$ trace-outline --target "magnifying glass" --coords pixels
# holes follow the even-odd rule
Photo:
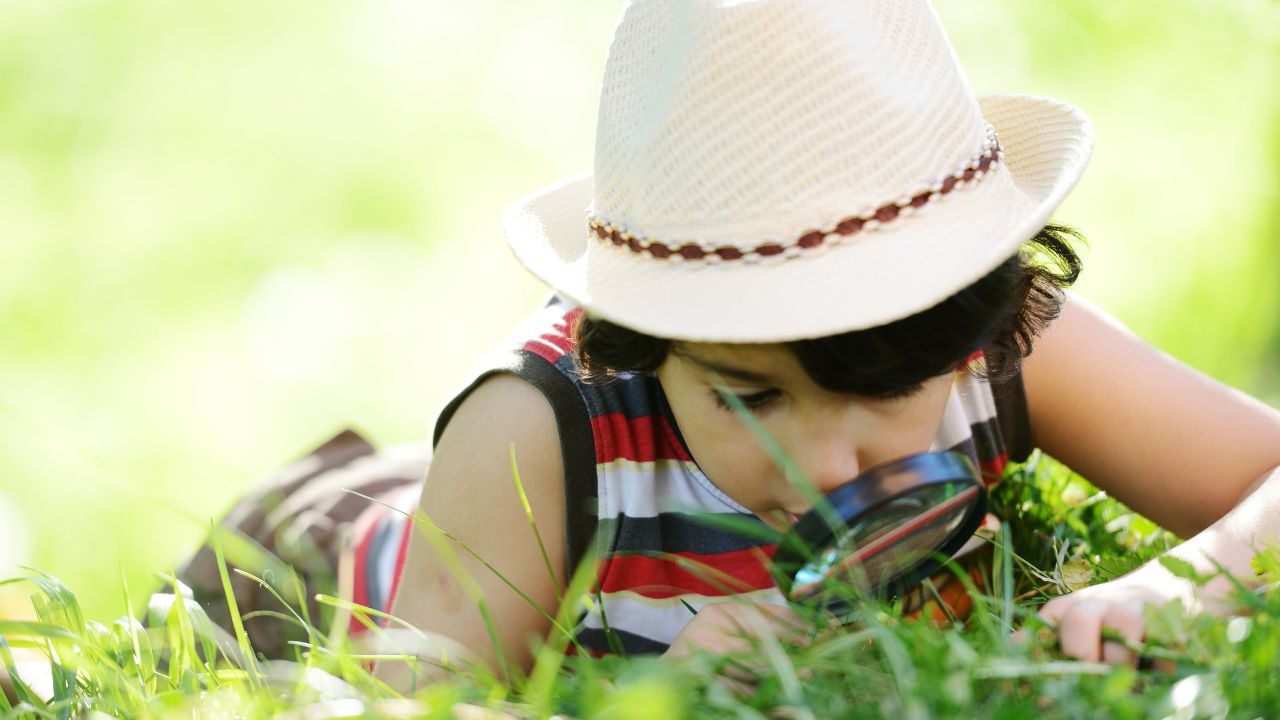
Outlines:
[[[823,605],[838,616],[846,616],[859,596],[890,600],[936,571],[970,538],[983,521],[987,507],[987,495],[973,462],[963,453],[948,451],[913,455],[873,467],[832,491],[819,505],[798,520],[778,544],[773,560],[780,588],[789,600]]]

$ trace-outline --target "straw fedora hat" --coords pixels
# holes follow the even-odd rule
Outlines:
[[[927,0],[629,0],[616,27],[606,62],[598,110],[594,171],[518,200],[503,216],[504,231],[518,259],[552,288],[607,320],[659,337],[709,342],[777,342],[828,335],[884,324],[933,306],[995,268],[1041,228],[1081,175],[1092,147],[1092,126],[1080,110],[1055,100],[1017,95],[975,96]]]

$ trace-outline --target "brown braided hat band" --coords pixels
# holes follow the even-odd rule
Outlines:
[[[718,262],[740,260],[750,262],[781,255],[789,259],[799,257],[804,251],[838,243],[861,232],[871,231],[921,209],[928,204],[968,184],[977,182],[998,166],[1002,158],[1002,151],[993,128],[988,126],[987,138],[979,152],[963,167],[899,201],[886,203],[868,213],[846,217],[827,230],[813,230],[786,244],[765,243],[746,249],[730,245],[717,245],[688,242],[676,245],[653,239],[640,237],[602,219],[588,216],[588,227],[593,236],[604,242],[661,260]]]

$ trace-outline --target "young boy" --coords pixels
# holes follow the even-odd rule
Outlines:
[[[547,635],[567,578],[598,530],[597,605],[574,628],[588,651],[686,652],[732,648],[766,616],[785,626],[794,619],[766,572],[769,542],[700,521],[708,512],[783,530],[808,508],[807,496],[780,470],[723,396],[728,387],[818,490],[828,491],[874,465],[933,448],[967,451],[990,477],[1035,444],[1137,511],[1190,540],[1172,552],[1206,570],[1211,556],[1242,576],[1257,543],[1280,536],[1280,413],[1197,373],[1145,344],[1099,310],[1059,290],[1075,279],[1080,263],[1049,216],[1082,174],[1092,143],[1092,126],[1078,110],[1056,101],[1022,96],[974,97],[926,0],[631,0],[615,30],[601,91],[594,172],[536,193],[511,208],[504,223],[513,251],[561,298],[524,323],[441,414],[425,485],[395,483],[399,497],[493,566],[492,572],[452,543],[408,530],[402,516],[376,510],[356,521],[356,594],[423,630],[496,666],[501,658],[528,666],[530,638]],[[1191,586],[1154,563],[1115,581],[1053,600],[1043,608],[1068,655],[1120,664],[1137,661],[1121,644],[1101,640],[1104,627],[1140,641],[1143,603],[1196,599]],[[512,482],[511,447],[541,536],[536,537]],[[497,643],[475,601],[476,589],[485,596]],[[405,669],[387,662],[378,671],[392,678]],[[428,658],[439,648],[412,647]]]

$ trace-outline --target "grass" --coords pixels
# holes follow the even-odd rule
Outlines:
[[[248,0],[10,0],[0,3],[0,339],[0,376],[11,379],[0,391],[0,502],[13,511],[0,521],[0,577],[19,564],[35,565],[73,585],[86,612],[99,617],[120,612],[116,557],[125,557],[135,604],[145,599],[151,569],[172,564],[205,533],[209,515],[311,444],[349,426],[384,444],[421,439],[480,353],[541,302],[546,291],[509,256],[498,223],[503,207],[528,191],[590,168],[601,68],[622,1],[550,0],[540,3]],[[1089,170],[1058,213],[1090,240],[1080,290],[1151,342],[1199,369],[1275,404],[1280,403],[1280,213],[1280,92],[1280,4],[1273,0],[1048,0],[939,0],[934,3],[978,92],[1030,92],[1076,103],[1094,118],[1099,138]]]
[[[0,621],[0,663],[14,673],[14,651],[38,655],[53,670],[43,692],[15,679],[16,702],[0,700],[0,718],[283,716],[301,718],[356,717],[539,717],[664,718],[981,717],[1004,718],[1275,717],[1280,707],[1280,553],[1270,548],[1255,559],[1263,586],[1235,592],[1238,615],[1222,618],[1189,614],[1179,605],[1147,608],[1148,638],[1134,650],[1167,663],[1163,671],[1120,668],[1065,659],[1034,612],[1049,597],[1123,574],[1177,541],[1042,454],[1023,465],[1013,467],[993,493],[993,504],[1005,518],[985,584],[992,592],[975,594],[975,609],[964,624],[908,620],[895,605],[871,604],[856,627],[831,627],[815,612],[811,644],[789,648],[766,636],[751,653],[725,656],[697,655],[676,661],[651,657],[584,658],[565,654],[571,638],[558,630],[543,644],[527,677],[513,670],[499,676],[460,664],[408,695],[399,695],[368,673],[368,661],[345,635],[312,626],[303,604],[291,609],[280,592],[281,615],[308,630],[291,661],[256,659],[245,633],[219,637],[197,605],[187,602],[153,603],[146,626],[131,612],[108,625],[86,618],[72,590],[37,570],[9,581],[32,589],[35,621]],[[568,589],[555,625],[568,628],[588,589],[589,573],[581,572]],[[1010,627],[1028,628],[1026,642],[1011,640]],[[378,615],[346,604],[358,618]],[[1194,571],[1173,564],[1169,569],[1193,578]],[[340,607],[345,601],[324,595],[322,603]]]

